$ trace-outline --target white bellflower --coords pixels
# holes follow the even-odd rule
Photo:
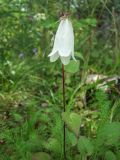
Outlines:
[[[50,61],[53,62],[55,61],[60,57],[61,60],[64,65],[67,65],[70,61],[71,56],[75,61],[74,52],[74,36],[73,29],[71,21],[67,18],[65,18],[61,20],[56,33],[53,47],[52,51],[48,56],[50,57]]]

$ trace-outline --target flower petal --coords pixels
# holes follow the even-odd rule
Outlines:
[[[74,55],[74,52],[72,52],[72,55],[71,53],[73,60],[77,61]]]
[[[55,62],[59,57],[58,52],[55,53],[50,55],[49,53],[50,58],[50,62]]]
[[[53,51],[57,50],[58,51],[60,56],[64,57],[68,57],[70,55],[70,51],[71,53],[73,49],[74,51],[74,37],[73,30],[71,22],[67,19],[63,19],[65,20],[61,20],[60,24],[56,33],[55,38],[53,49]]]
[[[53,62],[55,61],[60,57],[61,60],[64,65],[67,65],[70,61],[71,55],[73,59],[76,60],[74,56],[74,36],[72,24],[70,20],[68,19],[63,19],[62,21],[61,19],[60,25],[59,23],[58,29],[56,33],[53,47],[52,51],[48,56],[50,57],[50,61]]]
[[[61,60],[64,65],[67,65],[70,61],[70,56],[66,57],[60,57]]]

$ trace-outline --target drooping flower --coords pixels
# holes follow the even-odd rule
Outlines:
[[[58,29],[56,33],[53,47],[52,51],[48,56],[50,57],[50,61],[53,62],[55,61],[60,57],[61,60],[64,65],[67,65],[70,61],[71,56],[74,60],[76,60],[74,56],[74,36],[73,29],[71,21],[67,18],[63,18],[65,19],[61,19],[61,21],[59,25]]]

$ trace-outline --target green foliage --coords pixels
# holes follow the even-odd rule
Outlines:
[[[97,90],[96,87],[88,95],[86,94],[89,89],[89,84],[85,84],[86,77],[90,74],[120,75],[120,30],[119,26],[120,22],[120,0],[101,1],[93,0],[75,0],[69,1],[57,0],[59,1],[51,0],[18,0],[0,0],[0,88],[0,160],[47,160],[48,159],[63,160],[63,123],[66,123],[66,136],[67,160],[119,160],[120,158],[120,111],[119,84],[111,87],[108,91]],[[72,60],[69,65],[65,66],[66,74],[65,73],[66,91],[66,106],[67,112],[61,114],[62,110],[61,71],[61,65],[58,61],[54,64],[49,63],[48,54],[52,48],[53,40],[58,24],[59,14],[62,10],[66,11],[70,6],[71,20],[73,24],[75,36],[75,55],[77,62]]]
[[[69,64],[65,66],[65,71],[72,73],[75,73],[79,71],[79,61],[75,62],[77,61],[71,60]]]
[[[110,101],[107,94],[105,93],[103,92],[105,91],[99,90],[96,94],[97,104],[100,110],[100,121],[101,125],[102,125],[109,120],[110,105],[111,102]]]
[[[66,124],[69,129],[78,137],[79,135],[79,131],[81,123],[81,118],[78,114],[74,113],[69,113],[66,112],[62,113],[62,118],[63,120]]]
[[[78,145],[78,149],[82,156],[84,157],[85,156],[89,156],[93,154],[94,150],[94,146],[89,138],[82,136],[79,138]]]
[[[110,151],[107,151],[105,155],[105,160],[116,160],[116,157],[114,153]]]
[[[46,149],[47,149],[53,152],[56,156],[57,157],[62,157],[60,156],[64,153],[63,152],[62,146],[63,142],[62,143],[63,135],[62,133],[63,129],[62,123],[63,124],[61,120],[60,115],[59,116],[57,112],[56,114],[53,115],[54,121],[55,122],[53,127],[52,125],[51,131],[52,135],[51,136],[45,144],[44,144]]]
[[[50,160],[51,159],[49,155],[50,154],[48,154],[44,152],[37,152],[39,153],[35,153],[32,158],[32,160]]]
[[[98,130],[97,139],[98,143],[100,143],[99,146],[100,144],[103,148],[103,145],[107,145],[112,146],[113,144],[113,146],[115,145],[116,146],[119,141],[120,131],[120,123],[118,122],[113,122],[109,124],[105,124]]]

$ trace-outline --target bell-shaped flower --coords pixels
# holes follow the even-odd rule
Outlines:
[[[60,57],[61,60],[64,65],[67,65],[70,61],[71,56],[74,60],[76,60],[74,56],[74,36],[73,29],[71,21],[67,18],[65,20],[65,18],[61,20],[57,31],[55,37],[54,43],[52,51],[48,56],[50,57],[50,61],[53,62],[55,61]]]

